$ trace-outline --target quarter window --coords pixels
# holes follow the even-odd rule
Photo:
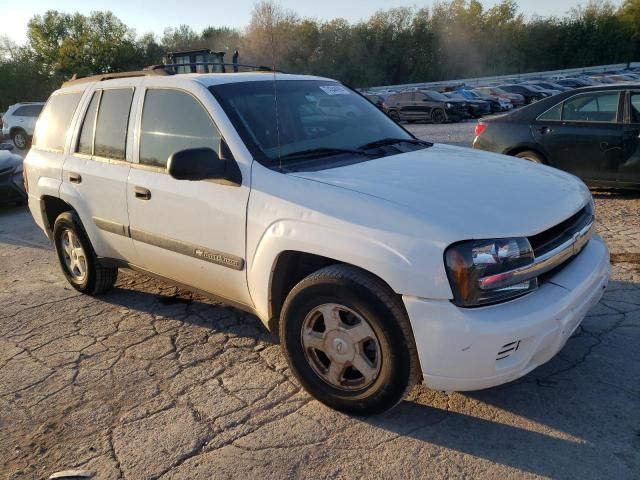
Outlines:
[[[579,95],[564,102],[562,117],[562,121],[596,122],[613,123],[617,121],[619,98],[619,92],[603,92],[601,93],[587,94]]]
[[[128,88],[126,89],[111,89],[103,91],[98,113],[95,130],[95,136],[94,155],[96,156],[121,160],[125,160],[126,139],[129,115],[133,94],[133,89]]]
[[[559,103],[541,115],[540,114],[539,120],[554,121],[561,121],[562,109],[563,104]]]
[[[164,89],[151,89],[146,92],[144,103],[142,118],[140,144],[140,163],[160,167],[166,167],[168,159],[172,154],[182,150],[194,148],[207,147],[217,152],[219,147],[221,135],[209,115],[200,103],[191,95],[181,91]]]
[[[47,103],[38,120],[35,130],[33,143],[35,147],[44,149],[60,151],[64,150],[67,132],[73,116],[83,93],[54,94]]]
[[[88,155],[93,155],[93,139],[97,109],[101,92],[97,91],[93,93],[91,102],[85,114],[81,129],[80,138],[79,137],[77,152]]]

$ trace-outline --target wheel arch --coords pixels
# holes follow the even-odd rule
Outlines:
[[[544,165],[549,165],[547,157],[541,150],[535,146],[527,145],[519,145],[521,146],[514,147],[504,152],[505,155],[514,156],[525,151],[530,151],[535,153],[540,156],[543,161]]]
[[[53,227],[58,216],[62,213],[69,211],[77,213],[71,205],[58,197],[50,195],[43,195],[41,198],[41,202],[45,226],[47,233],[50,237],[53,231]]]
[[[267,326],[270,331],[277,334],[279,330],[280,316],[286,297],[299,282],[309,275],[325,267],[332,265],[346,265],[366,272],[376,277],[393,295],[397,295],[390,285],[381,277],[370,271],[353,264],[332,258],[298,250],[283,250],[276,258],[269,278],[269,292],[268,319]]]

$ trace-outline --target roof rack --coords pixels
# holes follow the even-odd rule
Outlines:
[[[214,66],[223,67],[223,71],[218,73],[225,73],[224,67],[228,66],[248,69],[255,72],[267,72],[282,73],[269,67],[243,64],[224,63],[212,62],[195,62],[193,63],[182,63],[162,64],[147,66],[143,70],[137,71],[122,72],[101,74],[90,76],[77,78],[77,74],[74,74],[71,79],[63,83],[61,87],[66,87],[83,83],[103,81],[112,79],[123,78],[149,76],[166,76],[168,75],[181,74],[175,70],[180,67]],[[210,72],[201,72],[204,73],[212,73]]]
[[[158,75],[156,76],[163,76],[170,75],[170,73],[161,69],[155,70],[151,70],[143,69],[145,70],[137,71],[122,72],[102,74],[77,78],[77,74],[74,74],[71,79],[63,83],[62,86],[63,87],[90,82],[103,81],[112,79],[134,77]]]

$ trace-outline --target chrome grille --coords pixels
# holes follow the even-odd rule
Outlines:
[[[591,210],[591,205],[587,205],[568,219],[553,227],[543,232],[528,238],[536,258],[541,257],[564,243],[572,239],[574,235],[582,230],[588,225],[593,222],[593,213]]]

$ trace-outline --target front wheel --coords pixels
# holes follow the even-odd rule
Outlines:
[[[118,268],[108,268],[101,265],[83,228],[80,221],[73,212],[64,212],[58,216],[54,225],[53,234],[55,247],[62,270],[68,282],[77,290],[83,293],[94,295],[102,293],[112,288],[116,281],[118,272]]]
[[[398,112],[394,110],[393,110],[388,113],[388,114],[391,119],[397,123],[399,123],[401,119],[400,120],[400,116]]]
[[[357,268],[345,265],[333,265],[311,274],[295,286],[285,301],[280,322],[280,335],[291,370],[306,390],[319,401],[337,410],[353,415],[371,415],[390,409],[402,400],[419,378],[420,371],[416,349],[409,321],[400,300],[376,277]]]

